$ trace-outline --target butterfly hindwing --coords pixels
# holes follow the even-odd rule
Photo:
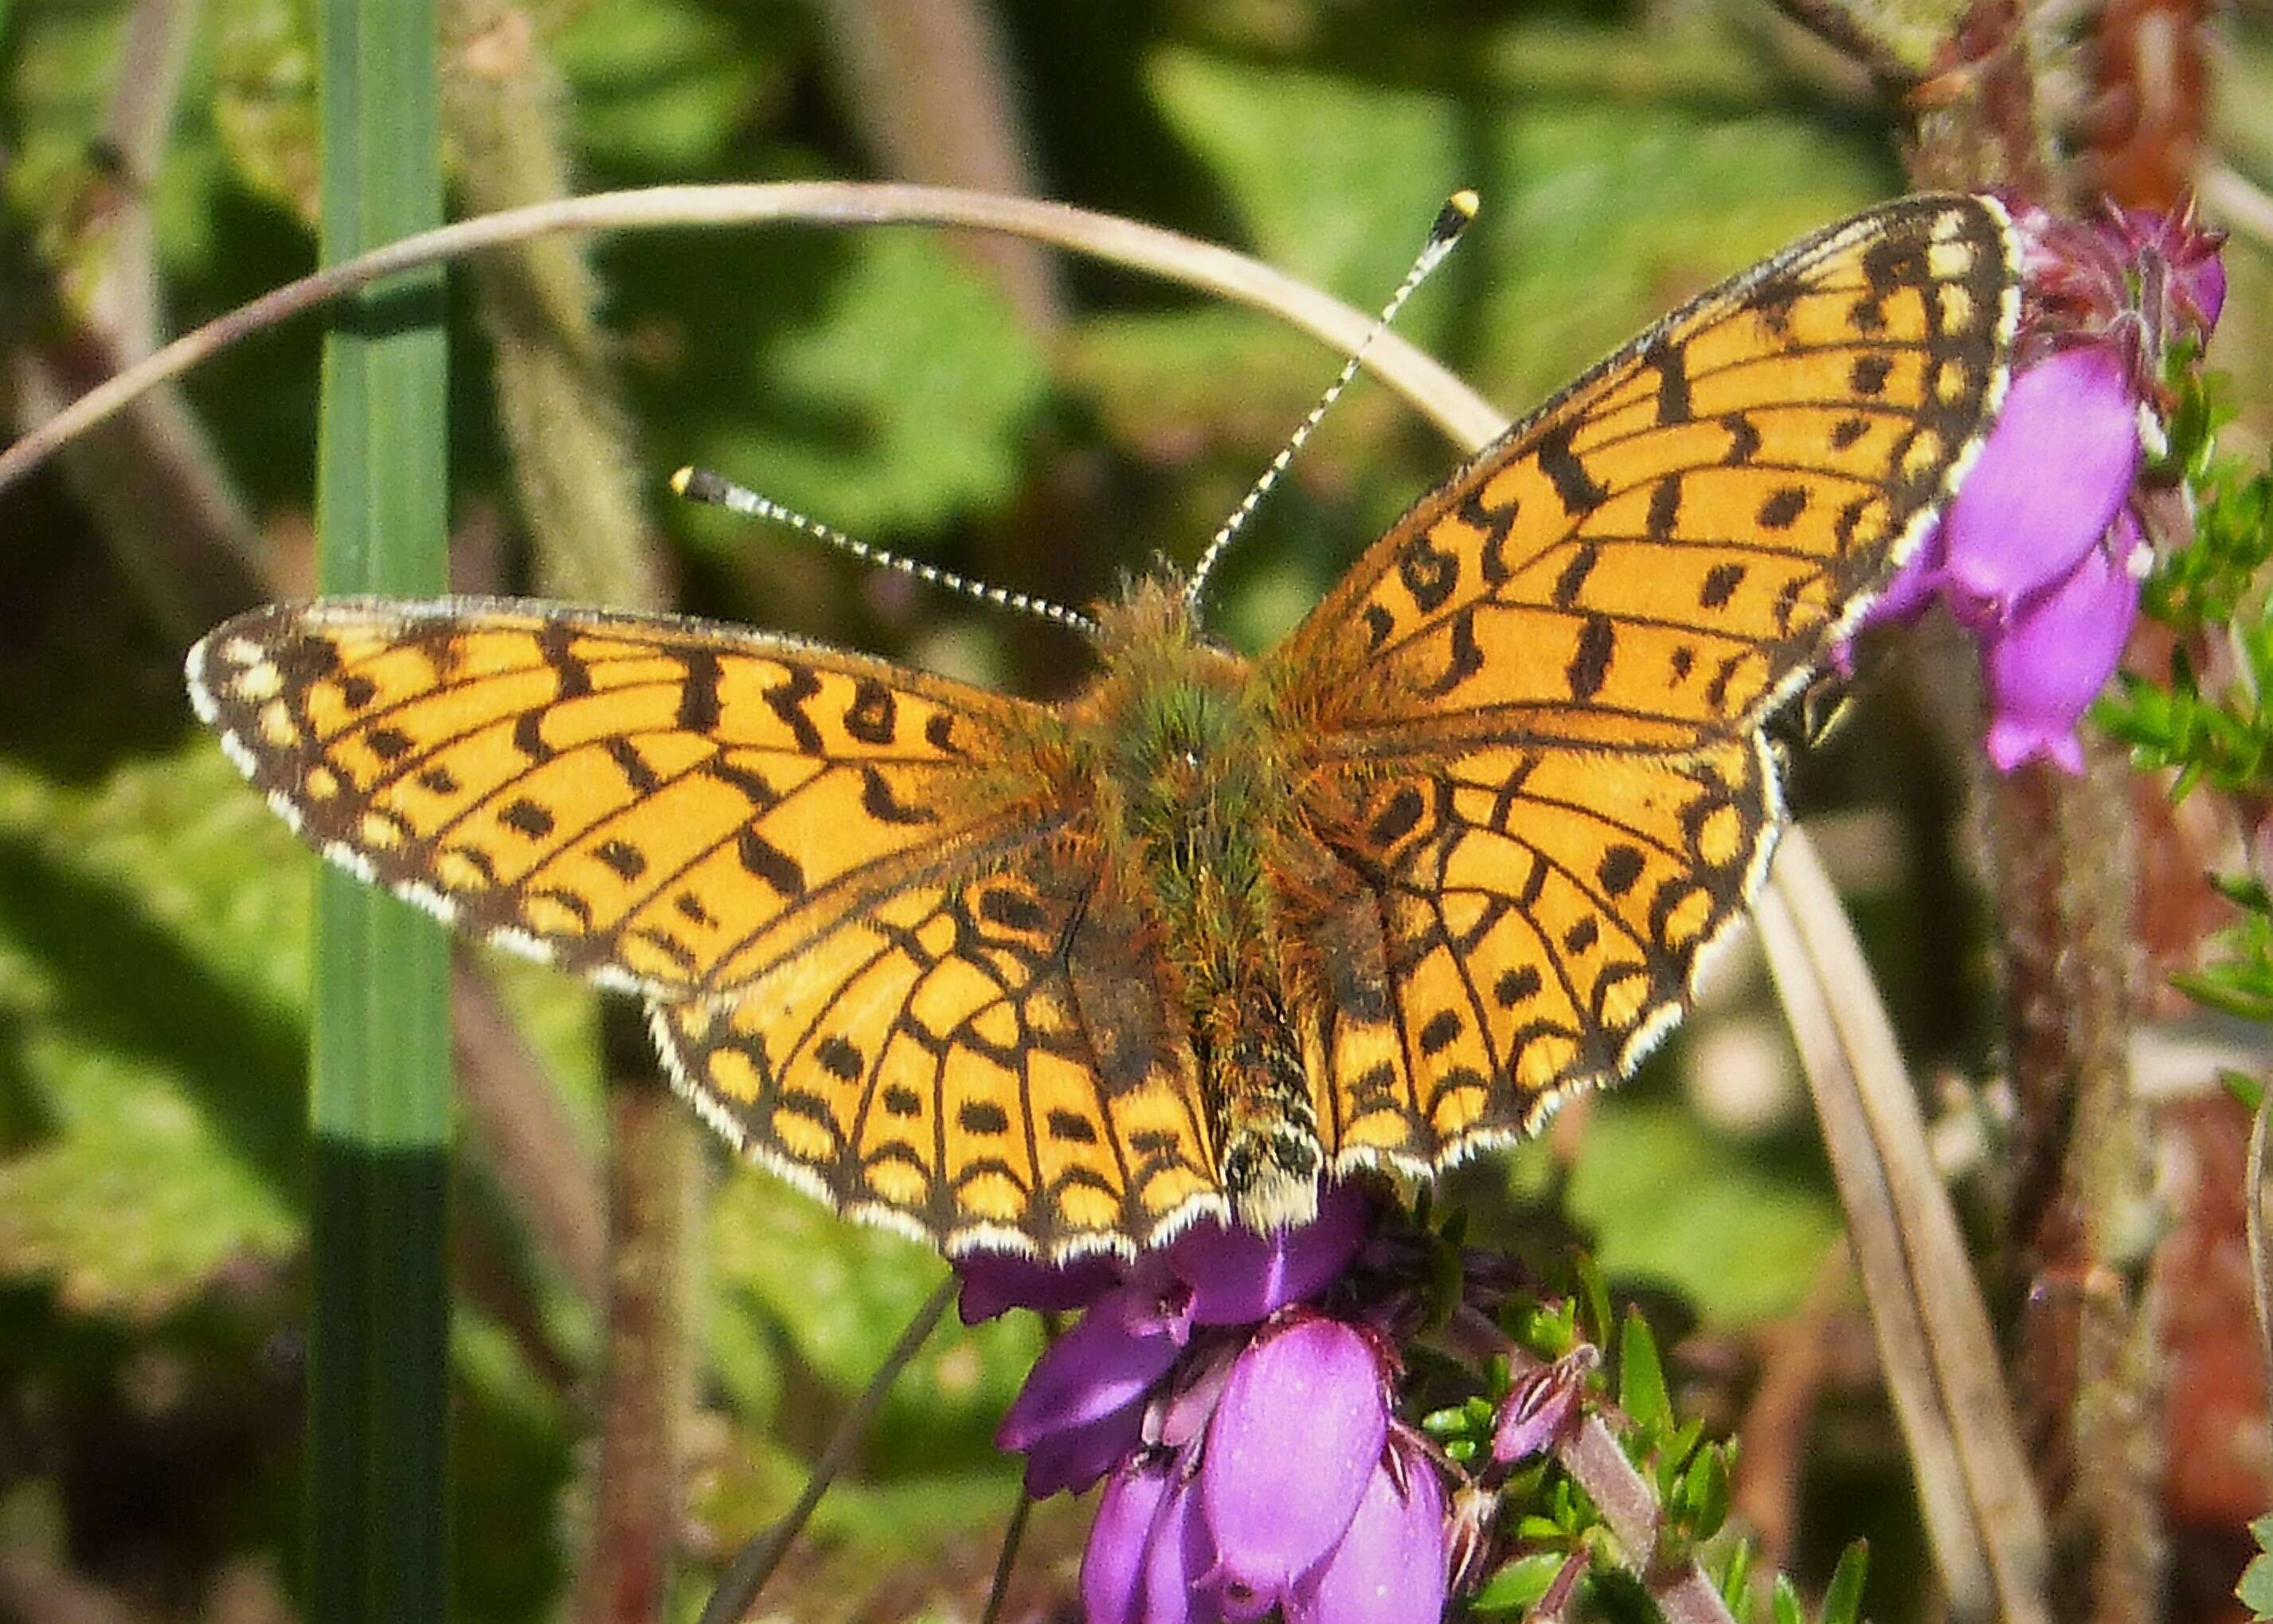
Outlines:
[[[1677,1012],[1696,955],[1742,910],[1759,882],[1777,826],[1774,759],[1763,741],[1746,738],[1677,756],[1635,754],[1590,760],[1572,750],[1491,746],[1435,760],[1415,759],[1381,780],[1340,853],[1366,898],[1360,917],[1378,921],[1379,1006],[1330,1000],[1321,1037],[1338,1153],[1345,1162],[1432,1171],[1476,1147],[1535,1130],[1545,1109],[1573,1089],[1609,1081],[1631,1071]]]
[[[350,598],[265,607],[224,624],[191,651],[191,697],[251,780],[326,854],[430,907],[467,931],[660,999],[714,996],[749,981],[878,899],[925,877],[959,873],[1047,832],[1047,783],[1019,781],[1001,741],[1039,709],[879,662],[705,622],[501,601],[395,602]]]
[[[949,1252],[1002,1246],[1062,1255],[1158,1236],[1207,1211],[1221,1214],[1212,1142],[1189,1045],[1168,1040],[1151,966],[1126,950],[1132,934],[1094,909],[1094,877],[1047,854],[960,885],[918,886],[892,894],[730,1002],[657,1004],[651,1023],[672,1073],[709,1120],[744,1151],[856,1214],[936,1239]]]

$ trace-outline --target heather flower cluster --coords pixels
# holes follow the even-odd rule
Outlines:
[[[1288,1624],[1431,1624],[1459,1597],[1500,1613],[1534,1607],[1562,1617],[1599,1567],[1623,1569],[1672,1618],[1729,1624],[1749,1613],[1750,1546],[1719,1541],[1711,1573],[1700,1554],[1729,1512],[1729,1450],[1675,1417],[1647,1323],[1630,1311],[1617,1331],[1614,1382],[1601,1352],[1613,1327],[1607,1287],[1582,1256],[1561,1292],[1545,1292],[1507,1257],[1463,1245],[1458,1214],[1437,1227],[1362,1182],[1326,1187],[1314,1223],[1270,1237],[1207,1223],[1131,1263],[1095,1259],[1058,1267],[997,1256],[960,1259],[963,1317],[971,1322],[1018,1305],[1080,1316],[1042,1355],[997,1431],[1002,1447],[1024,1453],[1026,1490],[1036,1497],[1101,1485],[1084,1558],[1080,1588],[1088,1624],[1243,1624],[1274,1613]],[[1842,1566],[1859,1598],[1860,1548]],[[1830,1624],[1852,1624],[1852,1609],[1831,1609]]]
[[[2119,662],[2139,606],[2139,583],[2151,561],[2148,537],[2189,528],[2164,511],[2185,499],[2173,482],[2150,477],[2173,372],[2199,355],[2222,309],[2226,288],[2218,235],[2197,229],[2191,219],[2112,211],[2104,221],[2085,225],[2026,207],[2015,214],[2024,243],[2023,325],[2014,379],[1999,419],[1945,515],[1871,613],[1874,621],[1909,619],[1937,598],[1977,636],[1991,712],[1986,752],[2002,771],[2043,757],[2072,772],[2083,765],[2075,726]]]
[[[1036,1497],[1106,1480],[1085,1553],[1081,1587],[1090,1624],[1205,1624],[1256,1619],[1277,1606],[1290,1624],[1352,1624],[1437,1618],[1446,1599],[1446,1493],[1429,1444],[1392,1413],[1392,1392],[1403,1365],[1381,1302],[1362,1309],[1346,1279],[1377,1229],[1372,1202],[1357,1184],[1330,1186],[1313,1224],[1270,1237],[1206,1223],[1129,1267],[1097,1260],[1055,1270],[1011,1259],[964,1259],[962,1309],[968,1320],[1014,1305],[1086,1312],[1039,1359],[997,1432],[1000,1445],[1026,1454],[1025,1486]]]

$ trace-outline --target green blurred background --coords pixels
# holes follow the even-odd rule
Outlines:
[[[123,457],[49,469],[0,507],[0,1617],[263,1620],[290,1615],[295,1581],[305,1162],[303,1086],[311,862],[189,719],[177,671],[193,623],[310,579],[317,329],[305,321],[225,354],[187,380],[194,464],[218,486],[191,524]],[[497,123],[449,113],[461,210],[558,165],[576,190],[709,179],[926,177],[993,181],[1222,239],[1366,307],[1388,293],[1449,188],[1477,187],[1485,213],[1402,326],[1512,414],[1676,302],[1812,227],[1903,187],[1894,113],[1849,68],[1752,0],[941,4],[979,29],[955,50],[908,48],[926,1],[553,0],[454,8],[454,71],[502,98]],[[1337,357],[1265,318],[1098,267],[896,229],[649,235],[591,249],[603,341],[581,361],[590,411],[628,425],[631,465],[591,472],[638,490],[682,605],[1051,696],[1084,673],[1078,642],[669,499],[664,476],[696,460],[869,540],[1011,588],[1086,603],[1163,557],[1189,562],[1332,374]],[[1740,963],[1682,1044],[1541,1145],[1462,1177],[1483,1222],[1548,1245],[1568,1227],[1687,1341],[1676,1365],[1692,1408],[1732,1426],[1797,1322],[1821,1339],[1818,1400],[1795,1437],[1784,1550],[1810,1575],[1854,1534],[1873,1538],[1875,1616],[1921,1617],[1924,1559],[1859,1307],[1834,1252],[1842,1224],[1795,1069],[1755,971]],[[117,147],[125,0],[0,0],[0,336],[19,431],[149,316],[178,331],[311,267],[312,8],[289,0],[209,0],[171,30],[187,54],[143,155]],[[532,1178],[554,1178],[571,1216],[596,1223],[604,1134],[596,1001],[552,974],[485,959],[545,1089],[510,1144],[468,1132],[457,1191],[457,1616],[503,1624],[561,1613],[588,1519],[599,1315],[586,1277],[532,1214]],[[700,1344],[676,1611],[691,1617],[717,1557],[775,1515],[941,1265],[714,1156],[694,1237]],[[1960,811],[1970,712],[1947,649],[1864,680],[1857,714],[1797,777],[1922,1065],[1983,1069],[1993,1008]],[[935,1335],[767,1605],[799,1620],[971,1616],[1016,1482],[988,1435],[1039,1341],[1024,1320]],[[1279,633],[1456,454],[1384,390],[1361,383],[1307,450],[1226,572],[1219,630],[1250,650]],[[462,589],[521,590],[533,579],[524,461],[497,407],[518,338],[478,278],[454,277],[454,570]],[[2262,7],[2231,19],[2221,64],[2238,162],[2263,157],[2273,33]],[[2263,259],[2239,248],[2222,348],[2250,434],[2263,438]],[[1062,1595],[1083,1516],[1060,1502],[1036,1517],[1024,1605]],[[574,376],[539,397],[536,432],[582,413]],[[118,314],[119,264],[154,275]]]

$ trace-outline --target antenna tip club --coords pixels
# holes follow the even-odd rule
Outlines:
[[[1433,242],[1448,243],[1457,237],[1473,220],[1482,207],[1480,195],[1472,189],[1461,188],[1448,197],[1431,229],[1430,237]]]
[[[670,477],[669,485],[674,493],[688,500],[713,504],[723,504],[728,487],[727,482],[716,473],[689,465],[681,467]]]

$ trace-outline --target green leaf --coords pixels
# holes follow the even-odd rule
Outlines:
[[[1579,1301],[1584,1310],[1577,1328],[1583,1339],[1601,1346],[1608,1345],[1614,1323],[1606,1277],[1594,1253],[1581,1251],[1572,1258],[1572,1267],[1582,1288]]]
[[[442,1618],[449,1601],[446,1522],[449,1302],[447,1192],[453,1074],[448,1005],[450,947],[437,921],[329,866],[319,874],[308,1110],[314,1129],[311,1203],[306,1549],[309,1609],[318,1617]],[[427,595],[445,590],[448,500],[446,301],[439,268],[399,275],[349,300],[324,338],[317,501],[318,584],[325,591]],[[319,1],[322,257],[328,264],[441,222],[437,14],[433,0]]]
[[[759,485],[765,494],[872,541],[905,529],[936,529],[971,510],[1002,505],[1018,487],[1020,433],[1046,401],[1047,378],[1039,350],[998,289],[934,234],[864,232],[819,246],[776,233],[758,241],[756,260],[784,301],[793,286],[809,300],[815,278],[824,285],[816,310],[787,327],[761,324],[769,302],[760,289],[737,295],[749,311],[713,310],[719,330],[688,335],[713,387],[746,390],[733,420],[689,423],[691,459]],[[720,552],[785,544],[745,520],[706,509],[683,515],[689,529]]]
[[[1774,1585],[1772,1607],[1774,1624],[1807,1624],[1804,1605],[1797,1590],[1787,1576],[1778,1574]]]
[[[2266,1095],[2266,1087],[2264,1079],[2229,1069],[2221,1069],[2220,1079],[2231,1096],[2253,1115],[2262,1108]]]
[[[2261,1553],[2252,1559],[2244,1570],[2233,1593],[2259,1621],[2273,1619],[2273,1555]]]
[[[1729,1504],[1729,1476],[1725,1454],[1718,1446],[1707,1446],[1699,1452],[1684,1480],[1684,1500],[1692,1538],[1701,1541],[1717,1533],[1726,1520]]]
[[[1639,1311],[1629,1307],[1621,1334],[1619,1346],[1618,1404],[1632,1419],[1652,1434],[1662,1436],[1674,1427],[1672,1410],[1653,1335]]]
[[[1856,1624],[1859,1618],[1867,1569],[1868,1553],[1866,1541],[1856,1540],[1844,1549],[1828,1585],[1819,1624]]]
[[[0,1161],[0,1279],[52,1278],[77,1307],[147,1320],[201,1288],[236,1258],[276,1258],[299,1244],[308,1156],[304,1095],[310,857],[202,738],[181,750],[122,768],[89,789],[64,789],[0,756],[0,1115],[17,1116]]]
[[[1755,1556],[1754,1548],[1750,1539],[1737,1538],[1729,1545],[1717,1588],[1725,1604],[1739,1620],[1751,1617],[1750,1582]]]
[[[1762,1157],[1754,1145],[1713,1130],[1680,1106],[1629,1095],[1606,1094],[1595,1102],[1571,1181],[1568,1198],[1572,1219],[1595,1234],[1600,1267],[1620,1278],[1643,1276],[1662,1281],[1724,1322],[1745,1324],[1796,1310],[1842,1226],[1839,1207],[1821,1174],[1808,1163],[1780,1166]]]
[[[553,56],[573,92],[574,133],[586,160],[617,178],[690,179],[715,170],[727,159],[732,139],[754,103],[794,70],[795,59],[779,48],[783,30],[749,23],[738,28],[716,12],[685,0],[590,0],[572,7],[551,42]]]
[[[2248,1528],[2260,1551],[2246,1568],[2233,1593],[2249,1609],[2259,1621],[2273,1619],[2273,1514],[2254,1519]]]
[[[1566,1561],[1564,1553],[1555,1551],[1537,1551],[1517,1557],[1499,1568],[1477,1591],[1468,1605],[1476,1613],[1514,1612],[1531,1607],[1545,1595]]]

